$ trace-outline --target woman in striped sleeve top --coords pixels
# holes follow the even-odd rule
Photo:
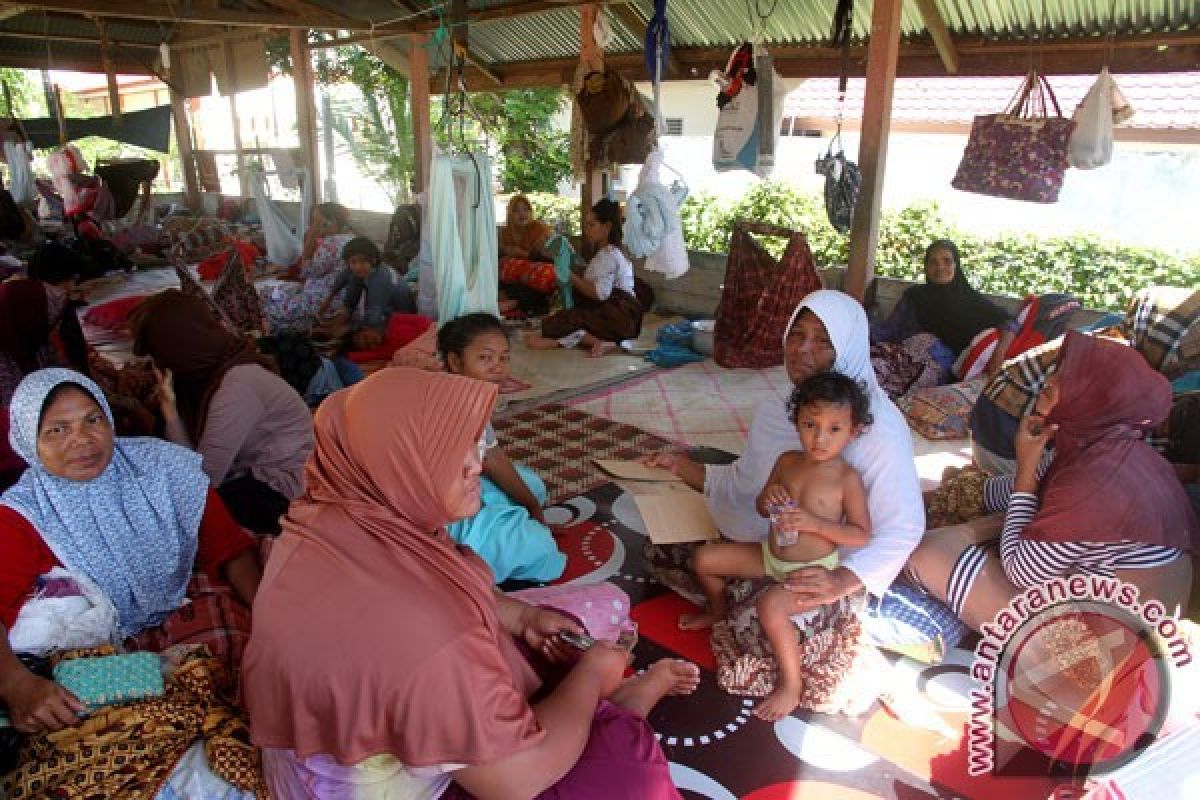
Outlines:
[[[1069,574],[1114,576],[1137,586],[1142,596],[1158,597],[1170,611],[1186,601],[1191,583],[1191,558],[1200,542],[1200,525],[1170,464],[1142,440],[1146,430],[1162,423],[1171,409],[1171,386],[1132,346],[1072,332],[1066,335],[1055,375],[1048,379],[1031,414],[1021,420],[1016,437],[1017,471],[1013,477],[990,479],[984,497],[990,511],[1005,511],[998,543],[995,517],[957,526],[927,537],[910,559],[910,574],[974,628],[989,621],[1020,591]],[[1053,440],[1053,457],[1045,450]]]

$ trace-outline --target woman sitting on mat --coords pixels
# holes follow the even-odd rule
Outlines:
[[[479,512],[484,433],[497,395],[496,386],[462,377],[393,367],[327,399],[316,413],[317,446],[307,470],[306,494],[291,506],[256,600],[253,635],[245,659],[245,690],[255,744],[263,748],[264,774],[274,796],[310,800],[356,796],[496,800],[523,798],[679,800],[664,755],[644,717],[663,695],[691,693],[700,679],[695,665],[669,658],[624,681],[628,652],[601,641],[561,673],[574,655],[562,637],[584,633],[578,622],[550,608],[530,606],[496,591],[487,564],[446,535],[446,525]],[[544,687],[534,666],[552,671],[557,663],[561,678]]]
[[[497,584],[512,579],[547,582],[562,576],[567,559],[558,549],[550,529],[546,525],[542,507],[547,497],[546,486],[535,472],[527,467],[513,464],[497,442],[493,426],[489,423],[484,432],[488,449],[483,464],[484,477],[481,481],[482,507],[478,513],[447,526],[451,538],[475,551],[492,569]],[[448,372],[499,385],[509,376],[510,348],[507,332],[498,318],[486,313],[472,313],[447,323],[438,333],[438,350]]]
[[[1142,440],[1146,429],[1164,422],[1171,408],[1170,384],[1131,346],[1070,331],[1064,339],[1056,373],[1048,378],[1031,415],[1022,418],[1016,437],[1017,475],[990,479],[985,489],[985,506],[1005,513],[928,533],[909,561],[909,574],[975,629],[988,622],[1021,591],[1072,573],[1115,576],[1137,586],[1142,596],[1159,599],[1171,613],[1187,601],[1191,578],[1190,553],[1200,545],[1200,529],[1186,494],[1170,464]],[[1043,453],[1052,439],[1055,452],[1042,478]],[[988,544],[999,535],[999,552]]]
[[[637,337],[640,333],[643,312],[635,293],[633,266],[621,249],[622,235],[621,211],[618,203],[604,199],[594,205],[585,218],[584,235],[590,244],[599,248],[583,276],[572,274],[571,283],[574,293],[575,307],[552,314],[542,322],[542,335],[531,335],[526,338],[526,345],[534,349],[572,348],[578,346],[590,348],[590,357],[602,356],[616,350],[619,342]]]
[[[111,413],[101,390],[90,379],[68,369],[52,368],[34,372],[23,380],[13,398],[11,442],[29,467],[16,485],[0,496],[0,700],[16,729],[26,733],[44,733],[75,725],[84,707],[66,689],[29,671],[14,655],[14,649],[43,652],[56,643],[36,641],[49,628],[75,636],[72,647],[97,646],[114,636],[132,649],[162,650],[177,643],[202,644],[236,668],[249,628],[249,607],[261,578],[253,541],[233,522],[220,499],[210,488],[196,453],[156,439],[115,437]],[[95,630],[80,622],[75,625],[26,622],[21,611],[38,600],[39,579],[58,566],[90,582],[115,608],[114,630]],[[188,604],[187,592],[194,568],[221,584],[227,582],[245,606],[233,604],[228,592],[210,592],[198,603]],[[78,637],[92,629],[99,639],[85,643]]]
[[[510,199],[507,206],[506,223],[500,234],[499,256],[523,259],[546,259],[544,248],[552,233],[550,226],[534,218],[532,206],[526,196],[517,194]]]
[[[282,280],[296,283],[273,284],[261,287],[258,292],[271,334],[286,331],[308,331],[317,320],[317,310],[328,295],[333,284],[345,265],[342,254],[343,247],[356,236],[350,228],[347,209],[336,203],[322,203],[313,208],[310,224],[305,234],[301,260],[279,276]]]
[[[261,354],[251,340],[234,336],[213,316],[206,302],[177,290],[167,290],[144,301],[129,317],[135,353],[153,357],[159,382],[158,397],[168,440],[196,450],[202,457],[204,470],[238,522],[259,534],[278,534],[280,518],[291,500],[302,492],[303,467],[313,447],[312,415],[301,396],[276,373],[274,362]]]
[[[1010,315],[998,307],[969,284],[962,270],[958,248],[953,241],[942,239],[932,242],[926,249],[924,259],[925,283],[906,290],[885,322],[871,327],[871,343],[901,344],[919,334],[931,334],[938,340],[931,345],[923,340],[922,347],[943,371],[943,378],[964,377],[961,373],[960,356],[981,333],[992,328],[1000,328],[1000,336],[983,371],[990,377],[999,369],[1016,333],[1016,324]]]

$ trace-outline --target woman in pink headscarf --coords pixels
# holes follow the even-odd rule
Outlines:
[[[699,677],[694,665],[674,660],[661,661],[639,676],[623,681],[626,651],[600,643],[585,652],[555,686],[543,686],[534,667],[571,658],[561,634],[583,633],[576,621],[550,609],[535,608],[495,592],[491,572],[481,559],[449,538],[445,525],[478,512],[482,438],[497,394],[494,384],[394,367],[330,397],[316,413],[317,446],[306,472],[306,494],[293,502],[269,561],[254,611],[254,630],[244,663],[245,689],[255,743],[264,749],[264,772],[274,794],[294,800],[340,798],[595,798],[677,800],[665,759],[644,716],[664,694],[691,692]],[[537,653],[532,663],[521,651]]]

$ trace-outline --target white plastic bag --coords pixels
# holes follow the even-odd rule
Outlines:
[[[28,142],[22,141],[14,141],[5,139],[4,144],[4,159],[9,166],[10,178],[9,189],[15,203],[20,206],[29,206],[38,199],[32,168],[32,155]]]
[[[268,196],[265,176],[260,169],[251,169],[250,182],[252,193],[260,219],[267,249],[267,259],[274,264],[289,266],[299,260],[302,252],[301,242],[292,231],[291,223]]]
[[[1133,115],[1131,109],[1105,67],[1072,116],[1076,125],[1068,143],[1068,165],[1078,169],[1093,169],[1107,164],[1111,161],[1115,124],[1123,121]]]
[[[731,56],[724,73],[715,72],[710,76],[721,89],[718,99],[719,113],[713,141],[713,167],[717,172],[744,170],[752,172],[762,178],[769,177],[774,168],[775,146],[786,88],[762,45],[743,44]],[[752,84],[747,66],[753,64],[757,73]],[[768,106],[765,102],[767,97],[773,100]]]
[[[661,182],[660,169],[664,163],[663,153],[657,147],[647,158],[639,179],[639,185],[627,203],[623,242],[634,257],[647,257],[645,268],[650,271],[661,272],[669,279],[681,276],[688,270],[689,264],[678,209],[681,201],[672,189]],[[682,196],[687,197],[684,189]]]

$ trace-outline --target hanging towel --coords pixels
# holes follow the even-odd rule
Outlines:
[[[436,284],[438,321],[443,324],[464,314],[480,311],[498,315],[498,256],[491,162],[485,154],[473,153],[459,156],[437,153],[433,159],[429,206],[431,253]]]
[[[302,251],[301,243],[292,231],[290,222],[267,195],[266,179],[261,170],[252,169],[250,184],[266,242],[268,262],[289,267],[299,259]]]
[[[679,206],[686,195],[686,188],[680,188],[679,195],[661,182],[660,171],[664,161],[664,155],[656,148],[648,157],[640,175],[638,186],[627,204],[624,242],[633,257],[647,257],[645,268],[650,271],[661,272],[669,279],[681,276],[688,270],[689,264],[679,213]]]
[[[4,159],[9,167],[10,178],[8,187],[15,203],[22,206],[31,204],[38,198],[32,170],[32,155],[29,143],[24,141],[16,141],[5,139],[4,144]]]

